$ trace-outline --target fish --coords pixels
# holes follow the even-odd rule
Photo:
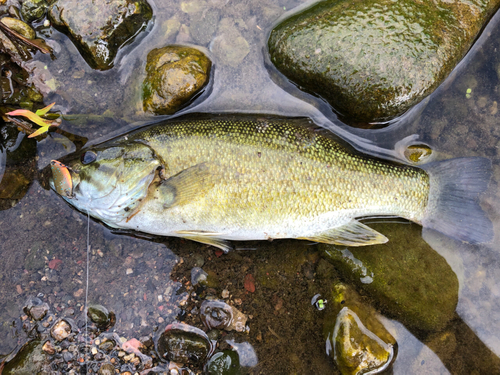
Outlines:
[[[388,238],[360,221],[364,218],[385,216],[400,217],[440,232],[457,240],[473,244],[491,242],[493,235],[492,223],[479,205],[479,195],[487,189],[491,174],[491,164],[488,159],[479,157],[457,158],[415,166],[377,158],[361,153],[345,141],[318,130],[310,119],[259,115],[216,114],[200,114],[166,120],[81,150],[51,163],[52,176],[50,182],[51,188],[73,207],[115,229],[189,239],[227,251],[232,248],[231,241],[287,239],[297,239],[347,246],[362,246],[386,243]]]

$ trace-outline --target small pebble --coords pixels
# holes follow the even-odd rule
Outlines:
[[[91,349],[91,353],[94,355],[98,353],[98,351],[96,347],[92,347]]]
[[[61,320],[58,322],[52,327],[51,332],[51,336],[55,339],[59,341],[61,341],[68,337],[71,332],[71,328],[69,324],[65,321]]]
[[[126,270],[126,274],[128,275],[133,273],[133,269],[129,268]]]
[[[230,295],[229,290],[225,289],[222,292],[222,298],[226,299],[229,298]]]
[[[46,341],[42,347],[42,350],[46,353],[50,355],[56,354],[55,353],[55,349],[50,341]]]

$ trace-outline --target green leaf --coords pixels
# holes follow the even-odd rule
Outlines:
[[[46,114],[55,104],[55,102],[54,102],[49,105],[45,107],[42,109],[36,110],[35,114],[39,116],[42,116]]]

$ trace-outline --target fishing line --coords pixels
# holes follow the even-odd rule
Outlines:
[[[84,338],[85,346],[85,370],[88,374],[88,343],[87,345],[88,337],[88,301],[89,279],[89,264],[90,242],[90,238],[89,234],[90,228],[90,218],[89,211],[87,211],[87,219],[88,217],[87,226],[87,247],[86,270],[86,282],[85,305],[84,311],[85,317],[85,334]]]

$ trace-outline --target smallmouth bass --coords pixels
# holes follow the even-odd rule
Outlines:
[[[169,120],[130,133],[80,151],[60,160],[51,162],[52,176],[50,184],[69,204],[114,228],[133,230],[158,235],[182,237],[228,250],[230,246],[227,240],[255,240],[293,238],[350,246],[358,246],[385,243],[387,238],[359,221],[362,217],[385,216],[398,216],[434,229],[459,240],[471,243],[489,242],[493,235],[492,225],[477,202],[479,194],[485,190],[490,178],[490,161],[483,158],[459,158],[425,165],[420,168],[366,156],[320,132],[311,130],[311,121],[304,118],[282,118],[251,115],[200,115]]]

